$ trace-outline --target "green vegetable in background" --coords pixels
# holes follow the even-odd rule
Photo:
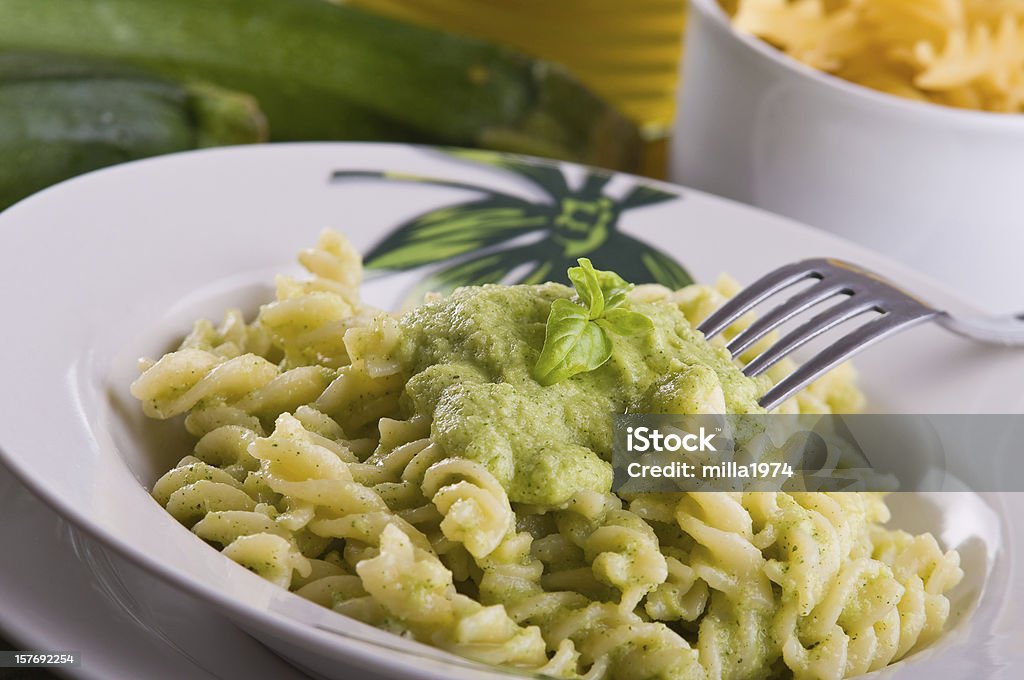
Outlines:
[[[552,305],[546,325],[545,341],[533,373],[535,379],[543,385],[551,385],[574,375],[599,368],[610,359],[612,352],[612,340],[608,334],[628,336],[648,334],[653,330],[653,321],[643,314],[620,308],[633,286],[613,272],[595,270],[589,259],[579,258],[579,267],[570,268],[568,273],[577,293],[578,302],[562,299],[556,300]]]
[[[38,190],[81,173],[125,161],[200,147],[265,141],[267,124],[252,98],[208,85],[185,86],[134,68],[104,62],[43,53],[0,53],[0,182],[0,209]]]
[[[0,0],[0,50],[47,50],[109,58],[152,69],[173,78],[204,81],[252,94],[266,113],[274,140],[387,139],[506,149],[576,160],[617,168],[634,168],[641,148],[637,128],[562,69],[488,43],[407,24],[320,0]]]

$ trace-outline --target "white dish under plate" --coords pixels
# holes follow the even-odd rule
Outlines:
[[[62,672],[79,680],[108,680],[116,678],[146,678],[150,680],[207,680],[272,677],[276,680],[302,680],[308,676],[293,668],[210,607],[182,593],[78,531],[28,491],[0,465],[0,541],[8,555],[17,557],[0,564],[0,630],[9,642],[34,651],[74,651],[79,657],[78,665],[61,668]]]
[[[270,296],[273,273],[292,269],[293,255],[327,226],[347,233],[358,248],[368,250],[403,221],[428,210],[479,199],[490,189],[568,217],[576,227],[590,219],[590,235],[652,245],[688,266],[697,279],[709,280],[724,269],[746,281],[777,265],[805,257],[826,255],[848,259],[896,278],[926,298],[959,312],[968,309],[948,291],[876,254],[778,217],[693,191],[646,182],[646,205],[625,206],[625,198],[641,179],[616,174],[604,188],[604,196],[553,202],[552,194],[509,168],[500,156],[454,157],[446,151],[400,145],[311,144],[224,149],[166,157],[103,170],[40,193],[0,215],[0,285],[7,292],[0,354],[8,360],[0,393],[0,450],[13,472],[69,521],[131,561],[211,605],[289,660],[327,677],[341,677],[354,666],[407,677],[484,677],[481,667],[340,616],[282,590],[224,558],[167,515],[145,489],[186,450],[174,424],[145,421],[127,389],[136,372],[135,358],[165,352],[199,316],[217,317],[229,305],[252,311]],[[1015,605],[1024,599],[1024,571],[1019,562],[1024,530],[1008,521],[1024,509],[1022,494],[904,494],[893,499],[894,524],[913,531],[932,531],[946,546],[960,549],[967,577],[953,594],[951,629],[938,643],[881,673],[939,680],[965,677],[1016,678],[1024,671],[1024,617]],[[1023,412],[1024,353],[978,347],[931,327],[921,327],[868,350],[859,361],[864,385],[876,411],[951,413]],[[394,308],[420,273],[373,278],[364,289],[370,303]],[[448,181],[447,185],[415,183],[375,175],[336,177],[337,171],[430,176]],[[565,164],[570,189],[603,182],[602,175]],[[547,227],[523,236],[565,245],[566,234]]]

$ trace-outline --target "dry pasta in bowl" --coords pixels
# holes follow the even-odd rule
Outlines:
[[[570,305],[574,290],[558,284],[466,287],[395,316],[360,303],[361,260],[344,238],[331,230],[299,257],[311,278],[278,277],[276,296],[251,323],[232,310],[219,327],[200,320],[178,350],[144,364],[132,391],[149,417],[183,417],[195,449],[155,483],[151,494],[175,518],[230,559],[279,585],[347,616],[479,661],[562,678],[842,678],[882,668],[937,638],[950,612],[946,593],[962,578],[957,552],[944,552],[933,537],[885,528],[888,513],[882,493],[757,492],[617,495],[611,491],[609,415],[629,408],[660,412],[756,412],[759,383],[743,377],[722,348],[706,342],[692,327],[735,289],[731,281],[673,291],[657,286],[619,287],[610,272],[595,272],[618,306],[620,329],[645,317],[645,334],[615,333],[605,362],[584,370],[558,365],[559,380],[535,379],[549,342],[552,310]],[[863,401],[850,368],[844,366],[782,407],[792,412],[854,411]]]
[[[1024,113],[1024,3],[1020,0],[816,0],[722,0],[736,28],[761,38],[802,62],[855,83],[902,97],[962,108],[1011,113]]]

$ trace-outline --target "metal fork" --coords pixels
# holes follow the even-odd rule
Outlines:
[[[818,281],[772,309],[734,337],[726,346],[732,356],[736,357],[779,326],[815,306],[839,296],[847,298],[820,312],[787,334],[741,369],[750,378],[759,375],[806,343],[844,322],[870,312],[880,315],[845,335],[803,364],[764,394],[758,402],[765,408],[771,410],[829,370],[872,344],[905,329],[933,320],[952,332],[979,342],[1004,346],[1024,346],[1024,315],[975,319],[959,319],[931,306],[876,274],[844,261],[832,259],[811,259],[777,268],[747,287],[702,322],[698,328],[709,340],[726,329],[761,302],[803,281],[814,279]]]

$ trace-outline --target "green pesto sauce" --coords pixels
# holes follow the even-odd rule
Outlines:
[[[674,304],[629,302],[624,307],[647,315],[654,323],[654,332],[643,336],[612,336],[613,356],[604,366],[544,388],[530,376],[544,342],[545,325],[552,301],[574,296],[571,288],[551,283],[535,285],[466,287],[407,313],[400,321],[402,336],[397,356],[409,379],[404,397],[407,411],[432,417],[432,437],[448,454],[479,461],[500,481],[512,501],[552,506],[566,502],[575,490],[586,489],[607,492],[611,486],[612,414],[631,412],[696,412],[723,396],[727,413],[759,412],[757,384],[741,374],[724,351],[708,344]]]

